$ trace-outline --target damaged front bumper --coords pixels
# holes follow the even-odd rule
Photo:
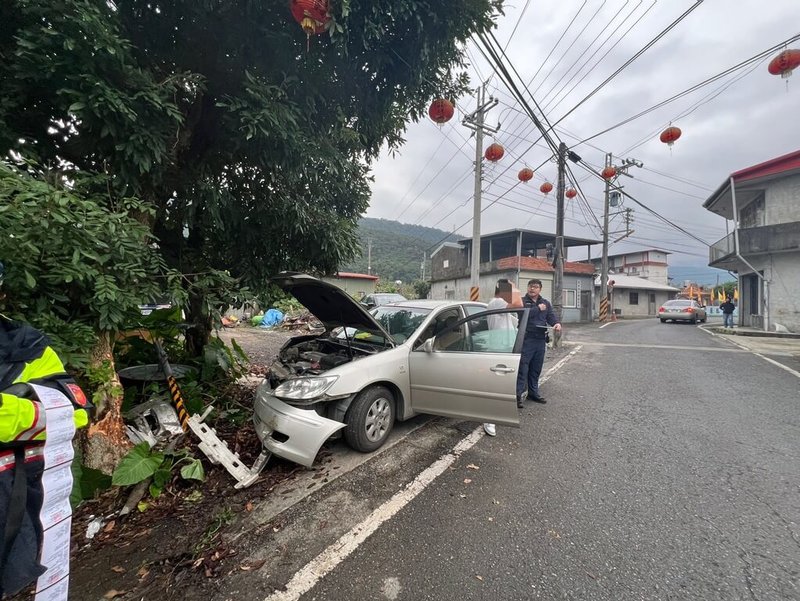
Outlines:
[[[265,449],[275,455],[308,467],[312,465],[321,445],[336,432],[343,428],[346,424],[325,418],[313,410],[296,408],[274,397],[266,386],[261,386],[256,395],[253,418],[255,431]]]

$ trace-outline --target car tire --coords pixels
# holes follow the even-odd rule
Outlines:
[[[662,324],[666,323],[666,320],[664,319],[660,319],[660,323]]]
[[[698,323],[698,319],[696,315],[692,318],[691,322],[694,326],[695,325]]]
[[[349,446],[360,452],[372,452],[381,447],[386,441],[393,427],[395,419],[395,398],[387,388],[380,386],[375,386],[367,389],[358,394],[349,407],[345,417],[344,437]]]

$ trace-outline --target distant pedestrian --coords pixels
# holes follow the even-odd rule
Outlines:
[[[538,279],[533,279],[528,282],[527,293],[522,297],[523,307],[530,309],[522,350],[517,380],[516,396],[518,408],[522,408],[522,397],[527,388],[527,398],[539,403],[547,403],[539,392],[539,380],[544,360],[546,348],[547,326],[552,326],[556,332],[561,332],[561,325],[550,302],[541,296],[542,281]]]
[[[736,308],[735,304],[732,301],[732,297],[727,297],[726,301],[720,305],[720,309],[723,314],[723,321],[724,327],[728,327],[733,328],[734,324],[733,314]]]
[[[515,338],[514,334],[518,326],[518,321],[516,315],[509,313],[486,316],[489,330],[509,331],[508,341],[513,346]],[[487,310],[493,310],[504,309],[512,306],[512,284],[506,279],[499,279],[496,285],[494,298],[487,305]],[[484,423],[483,426],[487,435],[492,436],[496,436],[496,427],[494,423]]]

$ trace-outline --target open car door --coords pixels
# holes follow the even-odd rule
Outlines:
[[[516,404],[516,382],[524,333],[529,311],[525,309],[502,309],[477,313],[449,325],[433,338],[418,346],[409,354],[409,374],[412,408],[416,412],[519,427],[519,414]]]

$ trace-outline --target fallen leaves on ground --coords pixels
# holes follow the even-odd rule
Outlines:
[[[245,571],[253,571],[259,569],[265,564],[266,560],[256,560],[258,561],[246,562],[239,566],[240,570]]]
[[[113,599],[119,596],[126,594],[126,590],[120,590],[112,589],[108,591],[102,596],[106,599]]]
[[[479,470],[480,468],[480,467],[474,464],[470,464],[465,467],[468,469],[475,470]]]

